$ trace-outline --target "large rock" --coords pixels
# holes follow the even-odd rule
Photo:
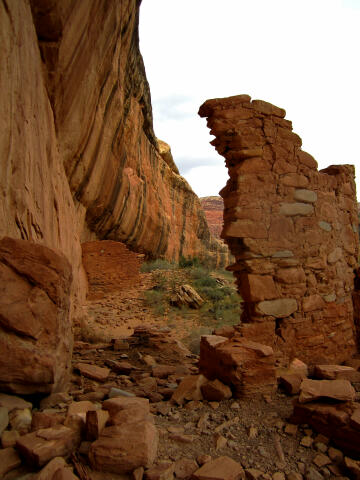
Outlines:
[[[130,472],[139,467],[150,467],[155,459],[158,445],[158,434],[156,428],[152,423],[145,421],[134,423],[129,423],[108,427],[103,430],[98,440],[92,443],[89,453],[89,457],[92,467],[96,470],[117,473],[125,473]]]
[[[355,390],[348,380],[318,380],[304,379],[301,384],[299,402],[301,403],[305,403],[317,400],[323,398],[340,401],[351,401],[355,400]]]
[[[343,379],[348,380],[351,382],[360,382],[360,372],[356,371],[353,367],[341,365],[315,365],[314,370],[314,376],[319,379],[330,379],[328,380]]]
[[[217,379],[233,388],[236,397],[251,396],[257,393],[269,393],[274,391],[276,387],[276,380],[274,362],[274,353],[271,347],[257,343],[235,335],[233,338],[229,338],[211,335],[201,337],[199,367],[201,372],[209,379],[213,380]]]
[[[291,422],[297,424],[308,424],[318,432],[326,436],[345,453],[356,458],[360,458],[360,432],[359,425],[355,424],[351,419],[357,417],[356,408],[356,404],[351,402],[343,403],[335,403],[331,404],[327,403],[312,402],[304,404],[295,403],[293,414],[291,418]]]
[[[58,456],[67,456],[74,451],[80,442],[80,439],[77,432],[63,425],[57,425],[51,428],[37,430],[37,431],[20,437],[17,441],[16,448],[25,459],[27,463],[33,466],[38,467],[45,465],[51,459]]]
[[[198,309],[203,305],[204,301],[200,295],[196,291],[191,285],[184,285],[178,286],[170,299],[170,304],[177,307],[187,306],[191,308]]]
[[[46,247],[28,241],[5,238],[0,241],[0,388],[6,391],[23,394],[60,391],[65,387],[69,377],[73,338],[71,329],[70,306],[70,293],[72,276],[70,264],[62,254]]]
[[[234,480],[245,479],[245,473],[242,467],[239,463],[235,461],[231,458],[226,456],[222,456],[210,461],[206,463],[200,468],[193,473],[193,478],[196,480]]]

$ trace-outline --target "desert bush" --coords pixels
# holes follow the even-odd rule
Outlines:
[[[193,354],[198,355],[199,355],[200,351],[200,344],[201,336],[206,335],[208,335],[212,333],[212,328],[210,327],[201,326],[192,330],[189,335],[182,339],[182,341],[189,349]]]
[[[163,291],[152,289],[151,290],[147,290],[145,293],[145,298],[146,304],[150,306],[154,311],[157,315],[162,315],[165,313],[167,300],[166,295]]]
[[[156,260],[145,262],[141,265],[140,270],[140,271],[144,273],[148,273],[157,270],[172,270],[174,269],[176,265],[175,264],[163,259],[156,259]]]
[[[182,255],[179,259],[179,267],[182,268],[196,267],[200,266],[200,262],[199,258],[195,257],[189,257],[187,258],[183,256]]]

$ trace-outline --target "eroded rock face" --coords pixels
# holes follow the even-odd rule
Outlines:
[[[76,207],[86,225],[82,238],[88,239],[88,229],[99,238],[122,241],[133,249],[155,257],[162,255],[169,259],[177,260],[179,256],[201,256],[208,248],[216,256],[223,247],[211,238],[199,201],[185,179],[181,177],[173,160],[169,146],[156,138],[153,131],[150,92],[138,43],[138,19],[140,2],[135,0],[112,2],[92,0],[83,4],[74,4],[69,1],[43,6],[43,2],[32,0],[32,9],[46,71],[46,86],[54,113],[58,144]]]
[[[200,200],[201,204],[206,216],[207,222],[209,226],[210,231],[216,238],[220,239],[221,232],[223,227],[223,216],[224,204],[223,199],[219,196],[211,196],[207,197],[201,197]]]
[[[232,269],[237,279],[239,291],[245,300],[242,331],[243,335],[281,350],[287,358],[297,356],[306,361],[323,360],[341,362],[355,351],[355,333],[351,295],[358,250],[358,224],[354,169],[352,165],[332,166],[319,172],[316,161],[307,153],[301,150],[301,138],[292,131],[291,121],[285,120],[285,111],[266,102],[251,99],[246,94],[222,99],[207,100],[198,113],[207,119],[211,132],[216,138],[211,142],[219,153],[225,157],[230,177],[226,186],[220,193],[224,200],[224,226],[222,235],[236,259]]]
[[[0,242],[0,390],[26,394],[41,392],[47,393],[63,389],[68,379],[72,349],[72,338],[70,312],[70,292],[72,279],[71,266],[63,255],[48,248],[23,240],[4,238]]]
[[[123,242],[133,250],[154,257],[162,256],[175,261],[181,256],[210,256],[214,263],[225,263],[228,249],[211,237],[199,200],[173,164],[170,149],[163,143],[157,141],[153,133],[150,93],[138,44],[138,30],[139,0],[74,2],[70,0],[45,2],[41,0],[0,2],[0,44],[2,53],[0,71],[0,239],[6,236],[25,240],[61,251],[71,264],[73,281],[68,300],[73,317],[81,317],[81,305],[86,294],[86,278],[81,261],[81,241],[109,239]],[[39,330],[32,325],[18,325],[19,335],[32,335],[34,356],[37,350]],[[49,379],[41,378],[40,383],[50,381]]]

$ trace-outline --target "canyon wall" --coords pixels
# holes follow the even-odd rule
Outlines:
[[[150,93],[138,44],[139,0],[91,0],[80,2],[73,0],[20,0],[14,1],[0,0],[0,45],[1,49],[0,84],[0,236],[23,240],[23,250],[31,250],[34,243],[51,249],[55,257],[66,258],[72,269],[65,291],[69,298],[69,305],[64,309],[59,303],[56,315],[64,327],[61,334],[68,338],[67,355],[71,355],[71,320],[86,296],[86,277],[81,260],[81,242],[109,239],[126,243],[131,249],[151,257],[163,257],[175,261],[180,256],[211,256],[215,263],[222,263],[227,254],[220,242],[211,237],[199,200],[171,161],[166,146],[157,141],[153,133]],[[36,353],[39,341],[16,328],[15,324],[0,316],[0,333],[12,331],[11,341],[22,342],[24,334]],[[17,272],[19,284],[28,280],[28,274]],[[58,388],[59,382],[47,381],[45,389]],[[41,255],[34,262],[47,264],[47,256]],[[8,287],[4,279],[0,289],[3,293]],[[53,373],[48,378],[62,377],[61,372]],[[34,377],[34,390],[42,388]],[[43,305],[35,303],[35,310]],[[15,279],[12,288],[17,289]]]
[[[210,231],[214,237],[220,239],[221,232],[223,227],[223,218],[224,204],[223,199],[219,196],[209,196],[207,197],[201,197],[200,199],[201,205],[205,213],[206,218]]]
[[[230,178],[226,186],[220,193],[224,200],[224,226],[222,235],[236,259],[231,268],[236,276],[239,292],[245,301],[240,330],[244,336],[273,347],[286,358],[298,357],[307,362],[342,362],[356,350],[352,295],[354,287],[354,270],[357,264],[358,246],[358,223],[354,169],[352,165],[331,166],[319,172],[312,156],[301,150],[301,138],[292,131],[291,122],[285,119],[285,111],[266,102],[251,99],[246,94],[222,99],[207,100],[199,110],[200,116],[207,117],[207,124],[215,138],[211,143],[225,159]]]

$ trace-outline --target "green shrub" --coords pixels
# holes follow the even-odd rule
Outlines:
[[[141,272],[146,273],[153,272],[151,271],[158,270],[172,270],[175,268],[175,264],[163,259],[156,259],[156,260],[145,262],[141,265],[140,270]]]
[[[200,262],[199,258],[195,257],[189,257],[187,258],[183,256],[182,255],[179,259],[179,266],[180,268],[184,268],[195,267],[200,266]]]
[[[193,354],[198,355],[199,355],[200,351],[200,344],[201,336],[206,335],[208,335],[212,333],[212,328],[210,327],[201,326],[201,327],[193,329],[190,334],[186,337],[182,339],[182,341],[189,349]]]
[[[165,313],[166,307],[166,297],[162,291],[152,289],[145,292],[145,300],[147,304],[148,305],[152,308],[157,315],[162,315]]]

